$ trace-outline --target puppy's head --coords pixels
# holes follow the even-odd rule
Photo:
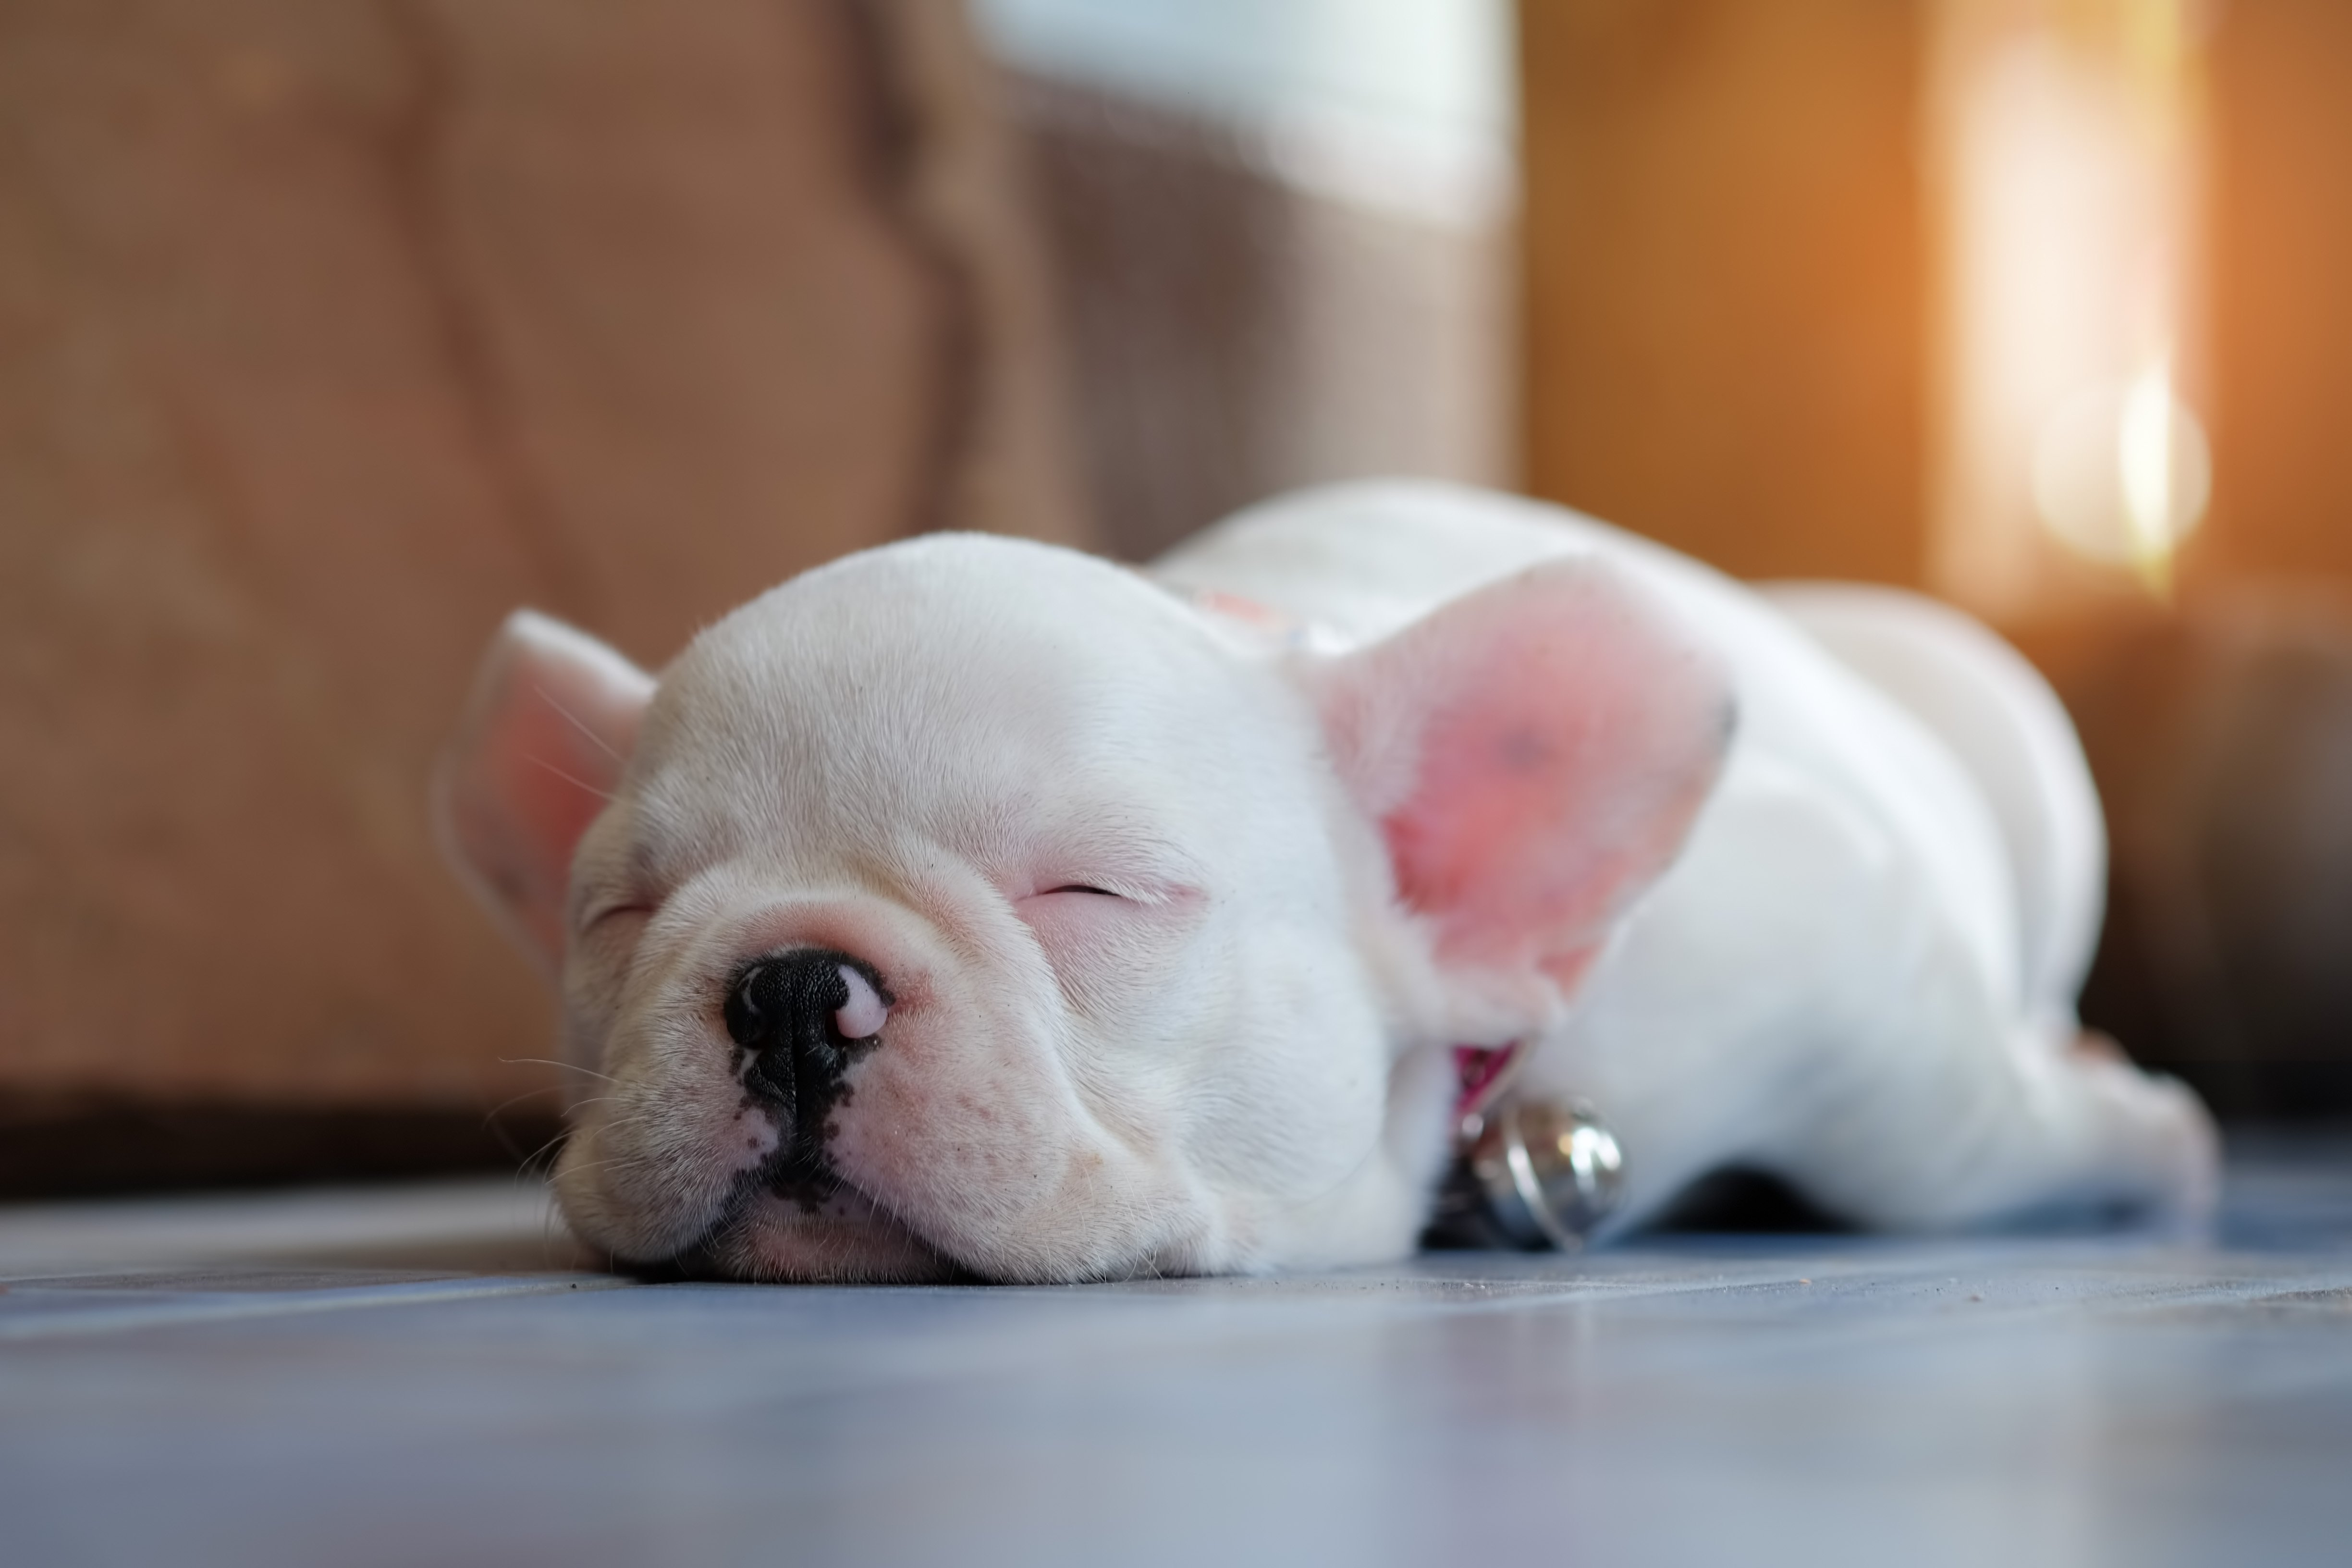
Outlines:
[[[1331,659],[1262,643],[1118,568],[1046,546],[947,535],[856,555],[776,589],[702,633],[657,683],[593,640],[534,615],[516,616],[495,643],[435,787],[443,836],[470,882],[560,983],[572,1059],[601,1074],[578,1097],[555,1184],[574,1228],[619,1257],[766,1279],[918,1278],[958,1269],[999,1279],[1060,1279],[1391,1257],[1411,1247],[1447,1135],[1452,1044],[1502,1044],[1547,1024],[1629,900],[1670,860],[1720,763],[1728,708],[1721,678],[1627,588],[1592,566],[1548,566],[1485,591],[1369,649]]]

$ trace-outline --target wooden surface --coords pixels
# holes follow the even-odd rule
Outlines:
[[[1916,584],[1922,571],[1923,262],[1916,144],[1920,45],[1917,6],[1872,0],[1526,0],[1521,14],[1525,178],[1525,464],[1533,492],[1621,522],[1744,576],[1832,575]]]
[[[95,1100],[416,1106],[470,1111],[544,1085],[550,1016],[536,983],[461,896],[427,841],[423,780],[478,655],[499,617],[524,603],[574,619],[657,664],[702,623],[795,570],[858,546],[951,523],[1082,539],[1038,275],[985,77],[950,5],[719,1],[681,8],[638,0],[244,0],[194,7],[138,0],[122,5],[18,5],[0,23],[0,1100],[84,1110]]]
[[[531,1189],[464,1187],[0,1211],[0,1495],[11,1563],[1367,1563],[2017,1564],[2335,1563],[2352,1527],[2352,1151],[2340,1142],[2238,1151],[2221,1246],[2173,1247],[2127,1237],[1921,1242],[1817,1236],[1659,1237],[1580,1258],[1442,1253],[1394,1268],[1257,1280],[1178,1280],[1041,1289],[644,1285],[583,1270]]]

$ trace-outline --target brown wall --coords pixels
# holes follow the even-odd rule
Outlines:
[[[2213,205],[2211,220],[2215,501],[2194,565],[2211,579],[2273,573],[2352,578],[2352,8],[2335,0],[2231,0],[2213,37]]]
[[[1916,584],[1923,564],[1921,459],[1925,323],[1916,143],[1920,44],[1916,8],[1882,0],[1523,0],[1521,24],[1526,167],[1526,464],[1531,489],[1651,534],[1742,575],[1832,574]]]
[[[428,762],[497,619],[524,603],[576,619],[647,662],[666,660],[698,625],[797,569],[851,548],[947,523],[1080,537],[1036,276],[982,74],[950,7],[721,0],[677,8],[642,0],[278,0],[91,6],[58,0],[0,13],[0,1106],[131,1100],[479,1107],[545,1085],[550,1016],[536,982],[460,895],[430,846],[421,800]]]

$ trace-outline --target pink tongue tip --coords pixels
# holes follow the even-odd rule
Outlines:
[[[835,1026],[845,1039],[854,1040],[868,1038],[879,1032],[887,1016],[887,1006],[873,984],[856,968],[842,963],[837,971],[847,987],[848,999],[835,1014]]]

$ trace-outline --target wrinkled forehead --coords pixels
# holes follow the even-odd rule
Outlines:
[[[803,842],[865,843],[914,835],[961,851],[1068,828],[1184,836],[1235,770],[1260,771],[1286,741],[1267,680],[1217,643],[1188,608],[1127,571],[1068,552],[1006,540],[949,536],[909,542],[851,558],[770,592],[705,632],[666,675],[645,733],[637,788],[643,815],[702,841],[755,832]]]

